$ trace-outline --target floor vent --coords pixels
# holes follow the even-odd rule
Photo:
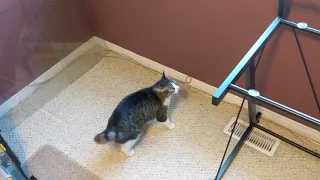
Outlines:
[[[250,135],[245,143],[246,144],[255,149],[260,151],[261,152],[266,154],[269,156],[273,156],[280,143],[280,140],[258,129],[254,128]],[[240,119],[239,119],[234,132],[233,134],[233,138],[240,140],[240,138],[243,134],[245,131],[248,126],[249,128],[249,123],[246,122]],[[223,132],[230,136],[236,118],[234,116],[224,129]]]

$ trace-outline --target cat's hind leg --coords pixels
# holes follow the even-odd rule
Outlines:
[[[132,138],[124,141],[124,142],[120,144],[121,150],[122,152],[128,156],[133,156],[135,152],[134,147],[139,139],[140,135],[139,134],[136,138]]]

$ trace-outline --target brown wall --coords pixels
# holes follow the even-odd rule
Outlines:
[[[250,0],[238,1],[229,0],[223,1],[196,1],[190,0],[152,1],[71,0],[0,0],[0,104],[9,98],[94,35],[102,36],[107,40],[144,56],[215,86],[219,86],[221,83],[274,18],[277,10],[277,0],[263,1]],[[257,73],[257,87],[263,95],[316,117],[320,118],[298,51],[293,35],[289,28],[282,27],[269,42]],[[318,96],[320,96],[320,73],[319,69],[320,45],[320,39],[316,37],[299,33],[303,48]],[[314,3],[318,0],[293,0],[304,6],[295,5],[289,19],[296,21],[305,21],[314,27],[320,29],[320,3]],[[242,78],[239,85],[243,85]]]
[[[0,104],[2,103],[43,73],[80,45],[96,34],[95,27],[92,20],[89,15],[93,13],[88,11],[87,5],[85,0],[0,0]]]
[[[109,41],[144,56],[215,86],[218,87],[275,17],[277,9],[277,0],[264,1],[250,0],[237,1],[233,0],[216,1],[208,0],[199,1],[191,0],[153,1],[140,0],[130,1],[89,0],[104,38]],[[286,27],[282,27],[269,42],[257,73],[257,89],[265,96],[319,118],[320,114],[316,106],[291,29]],[[320,96],[320,58],[320,38],[299,33],[302,45],[318,96]],[[314,0],[295,0],[306,7],[294,5],[292,12],[289,19],[296,21],[306,21],[311,26],[320,29],[320,5]],[[243,86],[243,78],[239,83]]]

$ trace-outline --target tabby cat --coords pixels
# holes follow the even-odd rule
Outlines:
[[[177,84],[174,80],[169,78],[163,70],[162,78],[152,86],[142,89],[127,96],[120,102],[113,112],[108,122],[107,127],[104,131],[96,135],[94,139],[96,143],[103,144],[111,141],[115,142],[121,146],[121,151],[128,156],[132,156],[134,153],[134,146],[139,138],[141,134],[142,126],[148,122],[155,119],[163,124],[170,129],[174,129],[175,125],[167,116],[167,112],[169,104],[171,100],[171,95],[178,93],[180,87]]]

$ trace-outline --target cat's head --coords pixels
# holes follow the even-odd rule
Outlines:
[[[165,94],[167,96],[171,96],[169,95],[178,93],[180,88],[176,81],[168,77],[167,73],[164,70],[161,79],[153,86],[153,90],[158,93]]]

